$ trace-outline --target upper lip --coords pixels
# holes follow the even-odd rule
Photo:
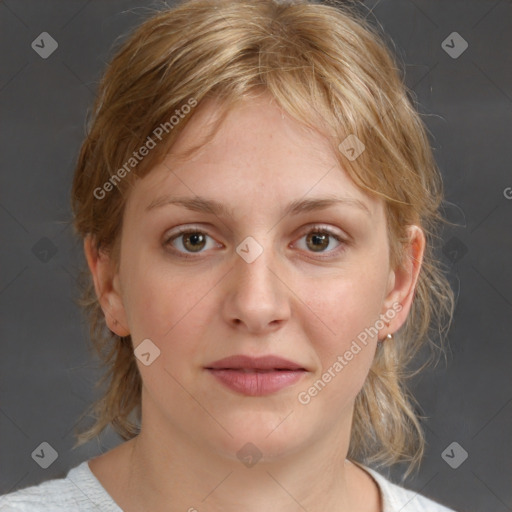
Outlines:
[[[258,357],[254,357],[243,355],[236,355],[221,359],[204,367],[207,369],[214,369],[218,370],[223,369],[229,369],[233,370],[240,369],[269,370],[305,370],[304,367],[297,363],[278,356],[270,355]]]

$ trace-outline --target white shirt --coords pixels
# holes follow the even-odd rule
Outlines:
[[[65,478],[49,480],[43,483],[0,496],[0,512],[123,512],[101,484],[89,468],[88,461],[85,461],[70,470]],[[408,490],[393,483],[376,471],[368,467],[358,464],[372,476],[379,486],[383,500],[383,512],[456,512],[439,504],[411,490]]]

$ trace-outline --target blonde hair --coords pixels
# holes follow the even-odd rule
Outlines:
[[[354,10],[344,5],[317,4],[306,1],[278,2],[271,0],[190,0],[156,13],[135,30],[114,56],[101,81],[89,130],[79,154],[72,189],[72,202],[75,230],[82,238],[90,234],[100,250],[111,252],[114,261],[119,262],[119,242],[125,201],[134,181],[148,173],[165,155],[194,114],[194,109],[170,128],[168,119],[177,111],[185,113],[184,105],[198,105],[209,99],[220,100],[218,127],[231,107],[261,90],[271,95],[280,107],[296,120],[322,133],[330,142],[339,162],[358,186],[372,196],[384,199],[390,248],[390,262],[394,268],[403,261],[407,240],[406,226],[417,223],[425,232],[427,244],[411,310],[402,328],[378,350],[364,386],[356,398],[348,459],[375,465],[408,464],[407,474],[422,461],[425,443],[415,400],[409,393],[405,382],[444,352],[444,344],[454,309],[453,293],[434,252],[441,224],[442,181],[434,160],[426,132],[393,59],[379,32]],[[141,378],[136,365],[130,336],[120,337],[108,330],[90,276],[86,268],[82,303],[89,315],[92,345],[107,370],[98,386],[107,385],[100,399],[90,407],[95,424],[77,436],[77,446],[99,435],[109,424],[126,441],[140,432]],[[169,128],[150,152],[129,171],[125,164],[160,125]],[[365,151],[355,160],[348,159],[337,147],[349,135],[354,135],[365,144]],[[428,348],[424,364],[414,372],[409,367],[422,347]],[[111,187],[104,186],[123,166],[126,171]],[[109,189],[101,199],[97,191]]]

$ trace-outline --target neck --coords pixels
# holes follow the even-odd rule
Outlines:
[[[235,457],[231,458],[193,442],[184,433],[176,432],[169,433],[169,424],[154,429],[155,421],[142,426],[141,432],[137,437],[125,444],[123,468],[127,468],[124,478],[127,493],[118,501],[125,511],[138,510],[203,512],[207,511],[248,512],[264,511],[297,512],[303,510],[310,512],[332,510],[339,512],[353,512],[372,509],[361,507],[361,479],[357,477],[359,469],[345,459],[348,449],[349,435],[341,436],[339,431],[320,438],[316,442],[283,457],[264,457],[250,468]]]
[[[355,508],[350,490],[349,463],[344,460],[316,457],[314,461],[308,456],[296,456],[284,462],[258,462],[254,467],[246,467],[239,461],[210,458],[201,453],[193,452],[182,446],[174,445],[169,452],[169,446],[152,454],[147,438],[141,434],[133,441],[131,457],[130,489],[139,488],[139,498],[145,509],[156,511],[220,511],[233,512],[241,510],[248,512],[264,511],[296,512],[300,510],[315,511],[335,510],[341,512],[355,512]],[[143,508],[132,507],[139,510]]]

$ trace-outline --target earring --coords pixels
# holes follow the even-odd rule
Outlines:
[[[377,341],[377,348],[379,349],[381,348],[384,341],[390,341],[393,339],[393,335],[388,333],[384,339],[380,340]]]

